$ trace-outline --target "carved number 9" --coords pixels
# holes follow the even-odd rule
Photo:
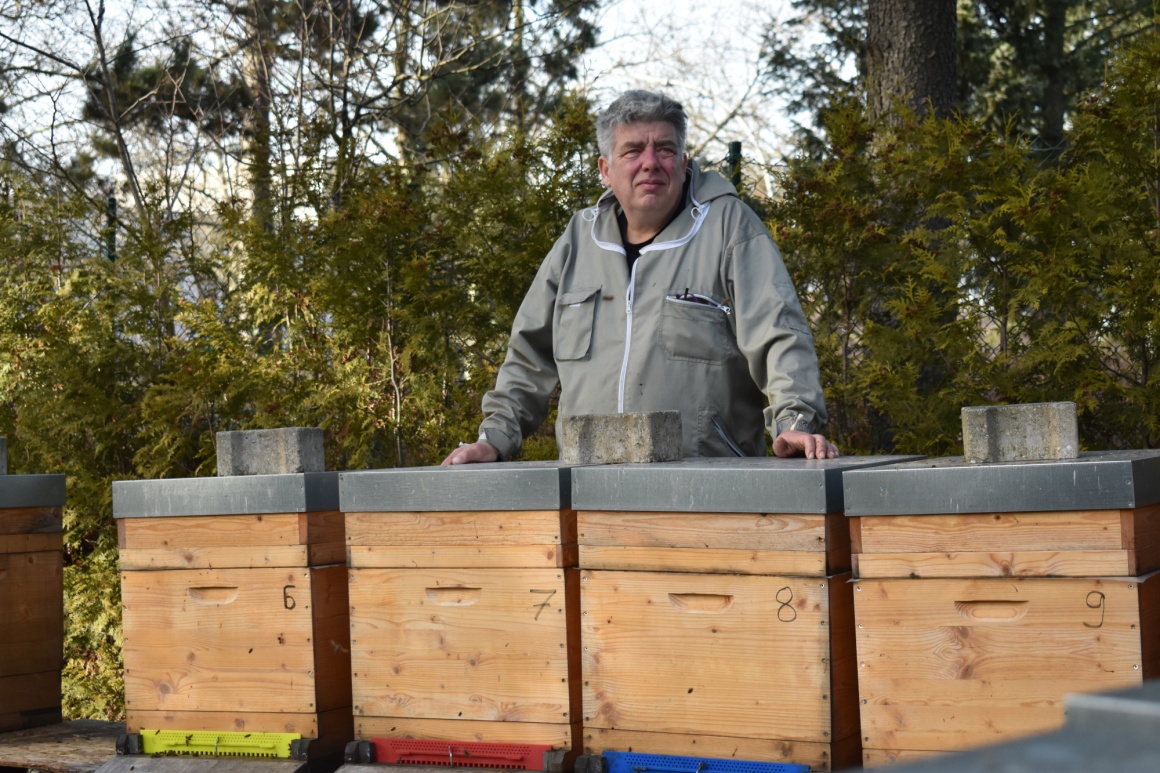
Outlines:
[[[1102,627],[1106,610],[1105,607],[1105,594],[1098,591],[1092,591],[1087,594],[1085,604],[1090,609],[1100,609],[1100,618],[1098,623],[1093,625],[1085,621],[1084,626],[1090,629],[1097,629]]]
[[[283,595],[284,605],[287,610],[293,610],[296,606],[296,600],[289,594],[289,590],[295,588],[295,585],[286,585],[283,589]]]

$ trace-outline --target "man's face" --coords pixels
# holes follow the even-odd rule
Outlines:
[[[662,121],[635,123],[619,126],[615,130],[611,158],[600,157],[598,164],[602,180],[612,190],[625,212],[631,241],[644,241],[658,233],[677,206],[683,190],[687,158],[679,149],[676,130],[670,123]]]

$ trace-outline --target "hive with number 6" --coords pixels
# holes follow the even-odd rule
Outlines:
[[[844,478],[846,510],[851,522],[863,762],[868,766],[925,758],[1062,728],[1068,694],[1111,690],[1160,676],[1160,570],[1160,454],[1154,451],[1088,452],[1073,460],[968,464],[960,458],[938,459],[850,473]]]
[[[827,460],[703,459],[664,464],[591,467],[574,470],[573,504],[577,510],[580,569],[584,741],[586,753],[621,751],[805,764],[816,770],[836,770],[858,762],[859,746],[848,531],[841,513],[840,478],[845,470],[899,460],[897,456]]]
[[[343,473],[340,479],[341,507],[346,515],[350,592],[353,698],[357,741],[382,738],[547,746],[570,754],[578,744],[579,717],[575,516],[569,505],[569,468],[558,464],[528,462],[441,468],[414,468]]]

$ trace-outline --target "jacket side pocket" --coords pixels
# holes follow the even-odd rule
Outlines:
[[[553,354],[556,361],[578,360],[587,358],[591,347],[596,303],[601,287],[593,288],[578,288],[558,294],[553,331]]]

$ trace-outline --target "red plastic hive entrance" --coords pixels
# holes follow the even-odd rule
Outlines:
[[[396,763],[529,770],[544,770],[544,753],[552,749],[550,745],[510,744],[382,738],[370,739],[375,748],[374,760],[378,763]]]

